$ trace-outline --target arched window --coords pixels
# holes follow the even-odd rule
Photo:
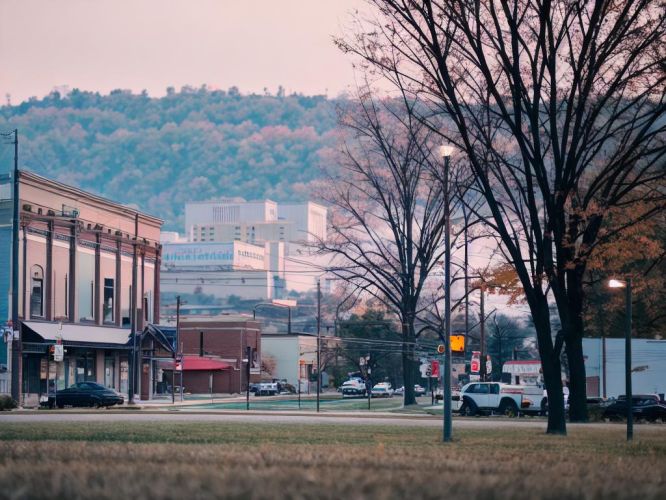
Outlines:
[[[30,274],[31,278],[30,303],[30,314],[31,318],[40,318],[44,317],[44,289],[43,285],[44,281],[44,272],[42,267],[38,265],[32,266]]]

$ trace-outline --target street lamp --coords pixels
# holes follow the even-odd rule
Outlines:
[[[625,395],[627,403],[627,441],[633,440],[633,411],[631,369],[631,340],[632,318],[632,282],[629,276],[625,280],[611,279],[608,283],[609,288],[625,288],[625,381]]]
[[[439,147],[439,152],[444,162],[444,191],[445,255],[444,271],[445,279],[444,285],[445,295],[445,345],[443,379],[443,442],[450,442],[452,439],[452,419],[451,396],[451,348],[450,344],[451,330],[451,303],[450,299],[451,285],[451,242],[450,219],[449,180],[449,170],[450,156],[454,153],[454,148],[449,145],[443,145]]]

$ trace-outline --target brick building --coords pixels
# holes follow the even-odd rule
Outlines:
[[[223,315],[211,317],[185,317],[180,320],[180,344],[183,360],[177,369],[182,370],[184,391],[191,393],[208,393],[211,389],[215,393],[240,393],[245,391],[247,386],[246,372],[249,347],[250,373],[250,382],[259,382],[261,374],[261,326],[259,322],[245,316],[237,315]]]
[[[95,381],[124,393],[129,391],[130,345],[132,325],[140,332],[146,323],[159,322],[160,220],[129,207],[26,171],[20,171],[17,176],[19,197],[18,266],[18,322],[13,327],[13,341],[6,344],[12,351],[0,353],[12,376],[12,392],[20,397],[22,403],[33,406],[44,394],[65,388],[77,382]],[[11,215],[10,179],[6,177],[0,196],[0,211],[5,219]],[[63,361],[56,362],[49,353],[50,345],[62,342],[65,352]],[[11,248],[11,232],[3,231],[1,248]],[[10,269],[11,258],[0,263]],[[8,315],[12,308],[3,306],[2,313]],[[7,227],[5,220],[0,226]]]

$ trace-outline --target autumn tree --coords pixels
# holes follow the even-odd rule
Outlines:
[[[628,207],[647,200],[652,208],[635,213],[632,224],[656,215],[664,207],[664,104],[665,82],[663,42],[666,14],[657,0],[537,2],[522,0],[479,2],[464,0],[369,0],[375,17],[358,20],[357,29],[339,46],[361,58],[367,69],[424,102],[430,113],[422,118],[428,124],[437,115],[436,129],[446,141],[458,147],[474,178],[474,186],[487,204],[476,214],[498,238],[506,261],[514,267],[534,319],[550,407],[547,433],[566,433],[559,352],[565,348],[570,372],[570,419],[586,420],[585,368],[582,352],[583,318],[583,282],[591,252],[607,235],[600,234],[607,212],[614,207]],[[552,330],[548,314],[549,296],[554,298],[562,326],[558,336]],[[449,121],[441,126],[442,115]]]

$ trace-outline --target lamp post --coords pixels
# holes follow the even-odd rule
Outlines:
[[[438,148],[444,162],[444,194],[445,250],[444,277],[445,304],[444,308],[445,316],[445,345],[443,379],[443,442],[450,442],[452,439],[452,419],[451,396],[451,348],[450,344],[451,328],[451,303],[450,299],[451,285],[451,270],[450,272],[451,258],[450,217],[449,182],[449,169],[450,157],[453,152],[453,146],[443,145]]]
[[[624,280],[610,279],[607,285],[611,288],[625,288],[625,394],[627,405],[627,441],[633,440],[633,412],[631,368],[631,340],[632,318],[632,281],[630,276]]]

